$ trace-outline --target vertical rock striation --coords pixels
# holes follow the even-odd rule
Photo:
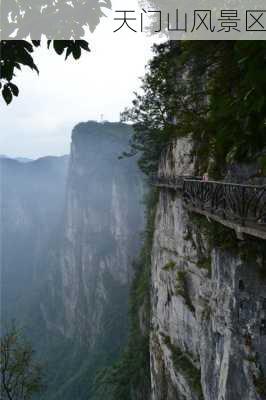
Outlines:
[[[13,160],[1,159],[1,171],[2,207],[4,214],[2,230],[5,250],[3,255],[4,285],[3,289],[5,320],[15,318],[23,326],[39,356],[47,365],[46,371],[47,389],[42,398],[52,400],[93,399],[93,383],[97,370],[107,366],[116,359],[126,341],[128,330],[128,301],[129,289],[133,274],[132,261],[138,254],[144,222],[144,208],[142,202],[145,189],[144,179],[137,166],[137,158],[118,159],[124,151],[128,150],[128,143],[133,130],[129,125],[118,123],[98,123],[92,121],[75,126],[73,132],[70,158],[55,159],[49,157],[45,159],[23,164]]]
[[[64,319],[63,324],[64,334],[69,337],[78,337],[93,347],[100,336],[107,334],[106,325],[117,323],[117,317],[123,325],[126,315],[115,315],[115,308],[107,313],[111,303],[115,301],[115,296],[119,295],[119,287],[122,291],[127,291],[132,275],[131,262],[139,248],[140,240],[139,235],[143,226],[143,213],[141,202],[144,188],[142,177],[138,171],[135,159],[119,160],[118,158],[127,147],[131,130],[127,125],[111,123],[99,124],[92,122],[77,125],[73,131],[67,196],[63,248],[60,255],[60,268],[62,279],[62,298]],[[122,304],[126,302],[121,296]]]
[[[152,256],[151,287],[151,301],[152,305],[150,343],[152,388],[152,400],[238,400],[260,400],[265,398],[266,392],[266,300],[265,243],[247,238],[242,242],[237,241],[232,232],[202,217],[189,213],[183,206],[180,194],[161,188],[157,209]],[[161,161],[159,171],[159,176],[186,175],[195,175],[195,161],[192,156],[192,143],[186,138],[173,143],[164,154]]]
[[[46,285],[49,296],[41,301],[42,315],[49,333],[53,338],[57,337],[61,349],[64,342],[67,356],[64,363],[70,369],[62,379],[64,383],[61,387],[56,382],[51,387],[50,398],[79,399],[92,398],[92,384],[97,368],[104,367],[116,358],[127,338],[128,324],[127,318],[129,289],[133,273],[131,260],[138,255],[140,244],[140,236],[144,222],[144,212],[142,202],[144,191],[144,179],[137,166],[136,158],[122,160],[118,159],[127,148],[132,129],[129,125],[117,123],[98,123],[92,121],[75,126],[73,131],[63,231],[60,249],[52,254],[50,263],[49,274]],[[61,358],[60,369],[62,375],[64,369]]]

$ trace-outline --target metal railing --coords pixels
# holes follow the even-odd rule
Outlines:
[[[153,181],[155,185],[181,189],[183,201],[185,205],[194,209],[202,210],[219,217],[224,220],[228,220],[243,226],[249,225],[264,226],[266,229],[266,185],[254,185],[231,183],[220,181],[204,181],[198,178],[185,176],[187,177],[166,178],[160,177]]]
[[[154,175],[152,175],[149,180],[152,185],[172,188],[176,190],[178,189],[182,190],[183,188],[184,180],[187,179],[195,180],[199,180],[202,178],[200,177],[190,176],[188,175],[184,176],[166,177]]]
[[[187,205],[204,210],[228,220],[235,221],[245,227],[246,223],[266,224],[266,185],[262,186],[239,184],[211,181],[184,180],[183,189],[182,188],[184,202]]]

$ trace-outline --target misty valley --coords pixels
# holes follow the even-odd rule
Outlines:
[[[103,368],[115,361],[126,342],[128,332],[127,303],[129,287],[133,274],[133,260],[140,248],[144,219],[143,197],[145,192],[145,183],[142,174],[137,167],[136,158],[117,160],[120,155],[127,150],[131,128],[125,124],[87,122],[80,124],[73,129],[71,155],[62,157],[47,157],[33,161],[23,162],[1,157],[2,197],[3,264],[2,279],[2,317],[6,324],[13,320],[22,327],[45,366],[46,393],[40,398],[49,399],[87,399],[90,392],[97,368]]]

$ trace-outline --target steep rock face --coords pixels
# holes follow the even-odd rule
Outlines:
[[[256,400],[263,399],[265,395],[266,353],[266,333],[265,324],[266,302],[265,257],[265,243],[253,243],[248,237],[243,243],[231,238],[234,233],[224,229],[220,232],[220,227],[202,217],[198,217],[188,212],[183,206],[181,195],[170,190],[161,189],[157,210],[152,257],[151,290],[152,315],[150,341],[152,388],[152,400],[196,400],[200,399],[211,400]],[[195,160],[191,157],[192,143],[188,140],[183,139],[172,144],[162,158],[158,175],[165,176],[194,174]],[[222,244],[230,234],[230,248]],[[214,235],[219,236],[220,244],[213,243]],[[255,246],[256,251],[251,253],[251,244]],[[249,258],[243,255],[249,253]]]
[[[60,268],[62,280],[63,323],[62,327],[65,337],[78,337],[93,347],[99,335],[106,334],[105,325],[118,323],[117,317],[124,326],[125,315],[112,317],[107,311],[120,288],[126,292],[132,276],[131,264],[132,258],[136,255],[140,242],[140,235],[143,225],[143,212],[141,202],[144,187],[142,177],[138,171],[135,159],[119,160],[118,157],[126,150],[131,129],[125,125],[108,123],[101,124],[91,123],[77,125],[73,132],[67,196],[63,249],[60,255]],[[110,312],[115,314],[115,309]]]
[[[93,381],[98,368],[104,367],[115,360],[127,337],[128,325],[127,317],[128,309],[128,293],[133,272],[132,259],[138,255],[144,221],[144,214],[142,200],[145,188],[142,174],[139,172],[135,158],[121,160],[117,158],[127,149],[132,127],[118,123],[101,123],[91,122],[78,124],[73,130],[63,230],[60,246],[50,252],[49,272],[45,285],[45,293],[39,301],[46,332],[45,353],[51,365],[49,375],[50,383],[46,399],[82,399],[93,398]]]
[[[73,131],[70,158],[55,159],[50,157],[25,164],[6,159],[1,160],[1,197],[3,253],[3,282],[4,319],[17,319],[18,324],[24,327],[27,335],[42,362],[46,363],[45,376],[47,388],[41,400],[82,400],[94,398],[94,381],[97,370],[106,367],[116,359],[126,341],[128,330],[128,293],[133,274],[132,260],[138,255],[144,223],[144,207],[142,203],[145,186],[143,177],[138,168],[136,158],[118,160],[122,153],[127,150],[132,128],[126,124],[89,122],[77,125]]]

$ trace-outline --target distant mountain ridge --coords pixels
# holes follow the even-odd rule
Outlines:
[[[0,160],[3,159],[7,159],[16,161],[22,163],[35,162],[39,160],[46,159],[58,159],[66,157],[69,157],[69,155],[55,156],[47,156],[39,157],[35,159],[33,159],[25,157],[14,157],[8,156],[4,154],[0,154]]]
[[[3,159],[7,159],[16,160],[16,161],[24,163],[34,161],[34,160],[29,158],[23,157],[14,157],[8,156],[4,154],[0,154],[0,160]]]

